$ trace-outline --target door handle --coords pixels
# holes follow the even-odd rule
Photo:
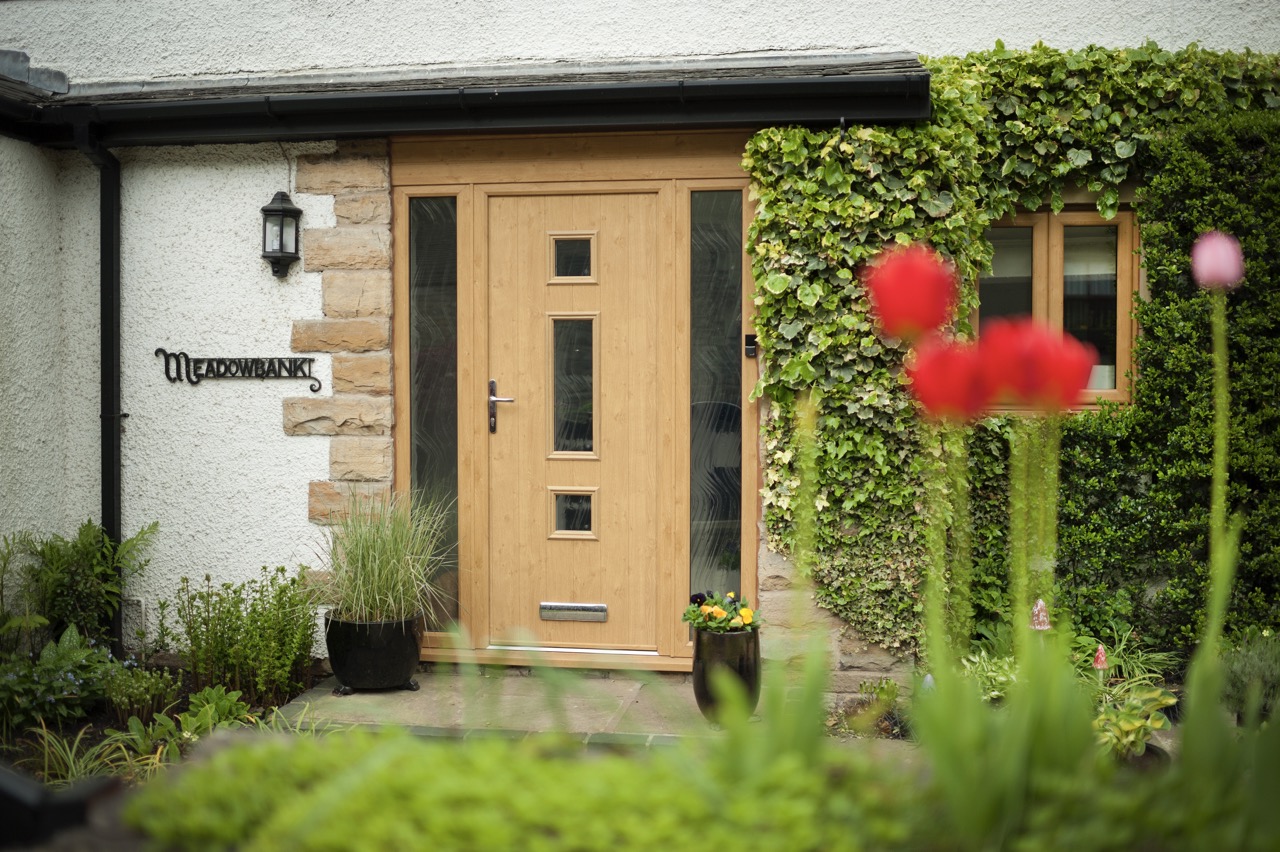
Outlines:
[[[489,433],[496,433],[497,419],[497,403],[501,402],[506,403],[514,403],[516,400],[510,397],[500,397],[496,396],[497,391],[496,380],[489,380],[488,408],[489,428]]]

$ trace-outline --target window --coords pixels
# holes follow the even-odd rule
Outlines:
[[[1079,402],[1090,405],[1100,400],[1128,401],[1130,357],[1134,326],[1131,316],[1132,299],[1138,283],[1137,232],[1132,212],[1122,212],[1109,221],[1092,212],[1021,214],[994,227],[988,236],[994,247],[992,271],[979,279],[978,335],[983,323],[997,317],[1030,316],[1096,347],[1099,361]]]

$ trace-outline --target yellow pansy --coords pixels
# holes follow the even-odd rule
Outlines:
[[[734,617],[729,623],[730,628],[739,628],[744,626],[744,620],[740,617]]]
[[[753,611],[748,608],[741,609],[739,614],[743,624],[746,625],[750,625],[753,620]]]
[[[712,612],[712,606],[707,604],[703,604],[700,608],[700,612],[705,615]]]
[[[719,606],[715,606],[711,611],[712,618],[719,619],[724,618],[727,614],[727,612]]]

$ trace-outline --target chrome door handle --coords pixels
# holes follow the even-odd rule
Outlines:
[[[496,420],[497,407],[497,403],[501,402],[506,403],[514,403],[516,400],[510,397],[500,397],[496,396],[497,390],[495,380],[489,380],[489,386],[488,405],[489,433],[496,433],[497,419]]]

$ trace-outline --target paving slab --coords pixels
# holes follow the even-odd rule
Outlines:
[[[331,677],[287,704],[281,711],[286,717],[315,725],[385,725],[464,732],[476,731],[551,732],[677,736],[706,735],[714,730],[698,712],[690,684],[684,677],[582,674],[539,670],[528,676],[497,673],[422,672],[417,675],[418,691],[400,689],[357,692],[348,696],[333,693],[338,681]]]

